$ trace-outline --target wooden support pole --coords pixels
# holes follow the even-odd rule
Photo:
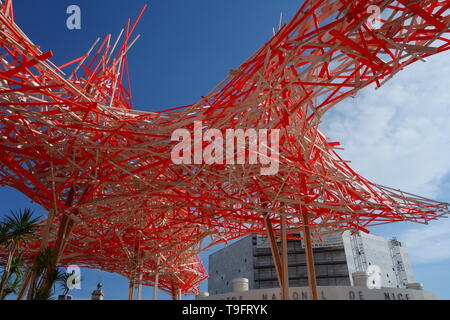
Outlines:
[[[55,243],[54,248],[57,257],[54,265],[47,267],[47,273],[48,273],[56,269],[56,265],[60,257],[61,252],[61,248],[65,245],[66,238],[70,233],[73,226],[73,222],[65,213],[61,220]],[[50,210],[46,227],[45,225],[44,234],[41,245],[41,251],[47,247],[50,233],[53,222],[55,212]],[[29,287],[27,296],[27,300],[33,299],[36,288],[36,283],[38,276],[34,271],[30,271],[31,273],[29,280]],[[70,207],[73,203],[75,191],[72,186],[69,193],[65,203],[66,207]],[[44,281],[43,286],[48,286],[52,285],[48,281]],[[54,210],[57,210],[55,206]],[[25,287],[23,290],[27,289]]]
[[[157,300],[158,291],[159,281],[159,270],[160,258],[158,258],[157,261],[156,271],[154,284],[153,299],[153,300]]]
[[[45,249],[47,247],[50,235],[51,230],[54,222],[54,217],[55,215],[53,210],[50,210],[48,216],[45,226],[43,228],[43,235],[41,245],[41,250]]]
[[[159,273],[157,272],[155,276],[154,290],[153,293],[153,300],[157,300],[158,293],[159,277]]]
[[[58,209],[56,191],[53,162],[52,164],[51,162],[51,175],[52,183],[53,205],[53,209],[49,210],[47,220],[45,225],[43,228],[43,235],[41,245],[41,251],[47,248],[50,235],[54,223],[54,219],[58,214]],[[73,202],[73,197],[71,197],[69,201]]]
[[[177,286],[172,285],[172,296],[173,300],[181,300],[181,289]]]
[[[59,260],[63,254],[68,243],[74,226],[75,224],[74,216],[70,216],[69,219],[64,237],[58,252],[59,252],[57,259]]]
[[[286,217],[283,215],[281,215],[281,261],[282,277],[283,283],[281,297],[282,295],[282,300],[289,300],[289,287],[288,258],[287,235]]]
[[[308,275],[308,280],[310,292],[311,300],[318,300],[317,286],[314,259],[312,245],[310,228],[309,224],[308,213],[302,210],[302,214],[304,223],[303,237],[305,246],[306,262]]]
[[[133,278],[130,278],[129,281],[128,299],[129,300],[133,300],[134,296],[134,282]]]
[[[64,214],[61,223],[60,230],[58,230],[58,235],[54,247],[54,249],[57,254],[57,258],[56,262],[58,262],[64,251],[73,229],[75,222],[74,216],[75,217],[79,214],[79,209],[77,208],[73,210],[71,215]],[[66,207],[71,207],[73,204],[75,192],[75,189],[72,187],[66,200]],[[90,187],[86,186],[79,200],[78,199],[78,204],[80,204],[88,193]]]
[[[141,269],[139,276],[138,293],[138,300],[142,300],[142,293],[143,287],[142,283],[143,277],[143,273]]]
[[[171,291],[172,299],[175,300],[176,300],[175,291],[175,287],[172,283],[171,287]]]
[[[279,284],[280,285],[281,295],[283,298],[284,286],[284,278],[282,269],[282,265],[278,248],[275,236],[271,222],[268,216],[265,219],[265,224],[267,229],[269,240],[272,255],[274,262]]]
[[[46,272],[49,273],[56,269],[56,265],[60,257],[62,249],[65,244],[66,239],[70,233],[73,226],[74,221],[65,214],[62,217],[58,231],[56,240],[54,246],[54,250],[57,256],[56,259],[55,264],[48,267]],[[39,275],[32,271],[30,278],[30,284],[28,292],[27,299],[29,300],[33,299],[36,288],[36,282]],[[72,205],[75,191],[73,187],[72,187],[66,200],[66,206],[69,207]],[[52,284],[46,279],[41,286],[48,288]],[[46,248],[43,245],[41,248],[42,249]]]

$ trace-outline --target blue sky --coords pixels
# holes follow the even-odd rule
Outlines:
[[[129,54],[129,60],[135,109],[153,111],[196,102],[226,76],[229,70],[235,68],[270,38],[282,11],[284,23],[290,20],[301,4],[301,0],[149,0],[149,7],[135,32],[143,35]],[[450,128],[448,106],[450,81],[444,79],[449,78],[448,53],[440,56],[431,58],[429,63],[411,67],[380,90],[366,89],[356,98],[339,105],[325,118],[323,129],[328,136],[341,141],[346,149],[343,154],[361,174],[376,182],[450,202],[448,177],[450,172],[450,151],[445,150],[449,144]],[[43,0],[39,1],[15,0],[16,21],[35,43],[44,51],[51,49],[54,53],[53,61],[58,65],[83,55],[99,35],[103,37],[108,33],[117,36],[128,17],[135,18],[146,1],[86,0]],[[390,237],[394,236],[407,241],[417,280],[424,283],[426,289],[437,292],[440,298],[450,299],[450,279],[448,271],[450,264],[450,225],[447,221],[424,226],[406,223],[373,228],[375,234]],[[103,281],[107,299],[126,299],[128,285],[127,279],[103,272],[83,270],[82,290],[72,292],[75,298],[88,299],[97,282]],[[45,215],[44,210],[30,203],[29,199],[9,188],[0,188],[1,212],[5,213],[11,210],[32,206],[38,214]],[[82,15],[82,30],[67,30],[66,25],[66,8],[73,4],[80,6]],[[150,299],[153,288],[145,288],[143,298]],[[209,251],[202,255],[206,265]],[[206,289],[206,282],[201,286]]]

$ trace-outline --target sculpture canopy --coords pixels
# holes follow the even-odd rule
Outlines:
[[[42,229],[42,240],[27,245],[30,263],[40,247],[50,245],[58,247],[61,264],[76,264],[118,273],[133,279],[142,274],[141,281],[146,284],[153,283],[157,269],[161,274],[160,284],[169,292],[174,284],[184,292],[196,292],[196,285],[207,276],[197,254],[209,246],[254,233],[264,234],[269,221],[278,236],[281,221],[285,219],[289,234],[304,230],[306,224],[315,235],[342,230],[366,230],[371,225],[400,221],[427,222],[448,214],[448,205],[373,183],[356,173],[337,153],[339,143],[330,141],[319,130],[320,118],[332,107],[371,84],[380,87],[401,70],[413,63],[449,49],[450,1],[389,1],[305,0],[295,17],[278,31],[274,37],[197,103],[156,113],[133,110],[126,54],[137,39],[131,36],[143,12],[134,23],[129,22],[116,41],[110,35],[94,44],[85,56],[58,67],[51,62],[52,52],[40,52],[14,21],[12,1],[7,0],[1,9],[0,114],[0,184],[17,189],[48,210],[50,214]],[[201,121],[205,129],[280,129],[279,173],[275,175],[261,175],[259,165],[193,164],[175,165],[170,158],[175,142],[170,140],[174,130],[182,128],[192,130],[195,121]],[[382,14],[381,28],[374,30],[368,22],[370,5],[379,5]],[[201,245],[207,237],[213,240],[208,246]]]

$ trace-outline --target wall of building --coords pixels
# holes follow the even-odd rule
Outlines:
[[[357,270],[355,258],[352,246],[350,232],[347,231],[342,234],[342,238],[347,264],[348,271],[349,275],[354,274],[352,273],[356,272],[361,270]],[[350,283],[352,286],[354,285],[352,277],[350,277]]]
[[[366,271],[367,267],[372,266],[377,266],[380,270],[379,274],[381,278],[381,286],[388,288],[404,288],[406,284],[415,282],[412,267],[408,257],[407,250],[405,244],[400,242],[371,234],[363,233],[353,236],[359,236],[362,244],[362,249],[360,253],[364,262],[364,266],[363,270],[358,269],[358,264],[355,260],[355,249],[352,243],[350,232],[346,231],[342,236],[347,259],[349,274],[358,271]],[[395,255],[396,250],[398,250],[399,255]],[[351,283],[353,286],[353,281],[351,278]],[[393,243],[397,244],[393,247]]]
[[[382,288],[405,288],[406,284],[415,282],[412,269],[405,244],[400,242],[370,234],[362,233],[351,235],[349,231],[325,237],[321,243],[317,242],[313,248],[317,280],[318,286],[349,286],[353,285],[352,273],[359,271],[366,271],[368,266],[378,266]],[[208,291],[212,295],[232,292],[232,279],[237,278],[249,278],[249,290],[275,288],[279,286],[277,275],[267,238],[262,236],[248,236],[209,256],[209,272]],[[288,254],[289,286],[294,287],[308,286],[305,251],[302,240],[288,240]],[[404,272],[399,275],[399,262]],[[398,245],[392,247],[393,242]]]
[[[275,288],[279,286],[277,275],[271,253],[270,247],[265,237],[257,236],[249,236],[211,255],[209,259],[209,271],[208,290],[211,295],[232,291],[232,282],[234,278],[244,277],[249,279],[249,289],[256,289]],[[318,285],[350,285],[350,281],[344,249],[342,242],[338,243],[334,240],[331,246],[318,246],[314,248],[317,278]],[[305,250],[301,240],[288,240],[288,255],[289,285],[295,287],[308,285]]]
[[[337,246],[331,247],[314,248],[314,255],[316,267],[316,276],[318,285],[348,285],[350,284],[347,266],[346,265],[345,255],[343,247]],[[272,258],[270,248],[254,248],[255,274],[255,280],[254,289],[274,288],[279,286],[275,267]],[[300,241],[288,240],[288,259],[289,281],[289,286],[306,286],[308,283],[305,251]]]
[[[209,269],[208,290],[211,295],[224,293],[232,291],[232,280],[241,277],[249,279],[249,290],[254,289],[253,285],[254,281],[253,239],[253,236],[242,238],[242,239],[214,253],[209,256]]]
[[[401,242],[402,247],[401,245],[400,251],[403,263],[404,263],[406,274],[408,284],[409,283],[413,283],[416,281],[414,275],[412,266],[411,261],[409,257],[408,250],[405,243],[403,242]]]

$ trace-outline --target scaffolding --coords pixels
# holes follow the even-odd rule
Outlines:
[[[358,272],[365,272],[367,269],[367,263],[366,256],[365,254],[361,236],[359,232],[357,232],[350,237],[353,256],[355,263],[357,273]]]
[[[400,240],[399,242],[395,237],[389,241],[390,254],[392,261],[393,267],[395,274],[397,282],[397,287],[400,288],[405,288],[407,283],[408,283],[406,272],[401,254],[400,250],[401,244]]]

